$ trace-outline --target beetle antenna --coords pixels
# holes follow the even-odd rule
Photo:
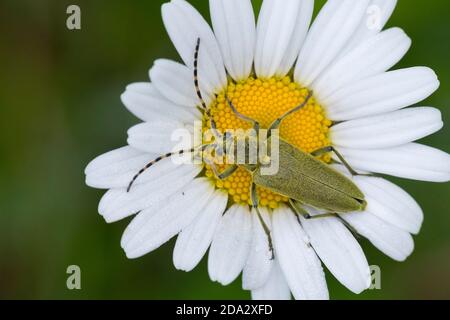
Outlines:
[[[257,131],[259,130],[260,126],[259,122],[256,120],[240,113],[232,102],[226,94],[225,97],[225,98],[229,107],[230,107],[233,113],[240,119],[249,123],[253,124],[254,129]]]
[[[206,148],[204,147],[209,145],[207,144],[196,148],[194,148],[182,150],[175,152],[171,152],[161,156],[155,159],[150,162],[137,173],[130,182],[127,188],[127,193],[130,192],[131,188],[140,175],[141,175],[148,169],[157,163],[174,155],[178,155],[180,156],[184,154],[193,153],[198,149],[200,148],[201,149]]]
[[[217,131],[217,127],[214,118],[212,117],[210,108],[208,108],[201,92],[200,86],[199,84],[198,65],[199,57],[200,45],[201,41],[198,37],[197,40],[194,57],[194,82],[196,93],[201,103],[201,108],[203,109],[207,116],[210,120],[211,129],[214,131],[215,136],[220,137],[220,135]]]
[[[204,100],[200,89],[198,77],[198,60],[200,47],[200,43],[201,41],[199,37],[197,40],[194,57],[194,83],[197,95],[200,100],[202,107],[202,108],[205,112],[209,112],[205,101]]]

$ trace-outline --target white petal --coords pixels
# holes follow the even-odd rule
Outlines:
[[[153,121],[139,124],[133,127],[128,130],[128,144],[133,147],[142,151],[154,153],[160,155],[173,151],[176,145],[176,150],[181,150],[193,147],[193,139],[192,124],[184,125],[180,122],[168,121]],[[183,135],[184,140],[178,141],[179,135]]]
[[[318,256],[334,276],[345,286],[353,292],[359,294],[370,286],[370,271],[368,263],[363,251],[358,243],[351,233],[342,223],[338,218],[332,217],[327,218],[322,218],[306,220],[302,218],[302,225],[305,231],[309,236],[313,247]]]
[[[251,243],[251,235],[252,228],[251,215],[247,207],[240,205],[234,205],[222,217],[213,239],[209,253],[208,262],[208,269],[209,275],[212,281],[216,281],[224,285],[228,285],[236,279],[242,270],[248,257]]]
[[[415,234],[419,232],[423,222],[423,213],[420,207],[412,197],[402,189],[394,184],[384,179],[373,177],[355,176],[354,181],[365,195],[368,203],[366,211],[370,212],[385,221],[405,231]]]
[[[213,29],[220,47],[226,68],[233,79],[237,81],[246,79],[250,74],[253,63],[255,40],[256,36],[255,19],[252,5],[250,0],[210,0],[210,10]]]
[[[309,86],[339,54],[355,31],[358,26],[365,15],[369,0],[329,0],[322,9],[312,25],[299,56],[295,70],[294,77],[297,82],[305,86]]]
[[[375,75],[388,70],[401,60],[411,46],[411,40],[400,28],[393,28],[382,32],[375,36],[363,42],[337,61],[329,68],[313,83],[312,87],[316,95],[320,101],[327,98],[332,93],[346,85],[355,83],[359,80]]]
[[[194,165],[182,165],[174,166],[170,160],[165,163],[161,162],[161,170],[153,170],[149,169],[146,178],[147,182],[140,184],[138,183],[131,188],[130,192],[127,192],[126,188],[114,189],[109,190],[102,198],[99,205],[99,213],[104,217],[107,222],[114,222],[136,213],[146,208],[164,201],[170,196],[191,182],[203,167]]]
[[[314,9],[314,0],[300,0],[301,4],[297,18],[295,29],[293,32],[293,34],[285,53],[282,61],[280,65],[277,69],[276,75],[280,77],[285,76],[293,67],[295,62],[299,55],[301,49],[303,45],[311,22]]]
[[[409,108],[402,110],[375,116],[344,122],[336,125],[332,127],[330,133],[334,144],[341,147],[371,149],[374,148],[385,148],[392,147],[418,140],[439,131],[443,126],[441,113],[438,109],[432,108],[423,107],[419,108]]]
[[[369,38],[374,36],[381,31],[391,16],[394,10],[398,0],[372,0],[369,5],[366,11],[366,19],[363,20],[355,33],[343,51],[343,55],[357,46],[362,42]]]
[[[86,178],[86,184],[91,187],[103,189],[116,188],[126,187],[135,174],[149,162],[155,158],[155,155],[142,152],[128,146],[127,146],[109,152],[99,156],[90,162],[85,170]],[[144,181],[148,181],[148,176],[146,175],[136,183],[141,183]]]
[[[327,108],[328,116],[332,119],[338,121],[348,120],[397,110],[414,104],[423,100],[432,94],[439,86],[439,82],[435,73],[431,69],[424,67],[415,67],[411,68],[387,72],[362,80],[357,83],[344,87],[333,94],[328,98],[323,100],[322,103]]]
[[[224,66],[220,50],[214,35],[211,29],[203,17],[187,2],[183,0],[173,0],[169,3],[162,5],[162,17],[167,31],[175,47],[186,65],[192,69],[194,62],[194,53],[198,38],[201,38],[201,46],[199,56],[199,81],[209,96],[221,91],[223,87],[227,84],[227,80]]]
[[[280,267],[278,261],[274,260],[269,277],[266,283],[261,287],[252,291],[251,294],[253,300],[291,300],[291,295],[289,287],[287,284],[282,271]]]
[[[339,150],[345,158],[354,168],[366,171],[385,174],[410,179],[434,182],[446,182],[450,180],[450,155],[440,150],[423,145],[412,143],[388,149],[373,149],[369,150],[357,149],[339,148]]]
[[[243,285],[243,289],[248,290],[259,288],[265,284],[270,274],[272,268],[273,262],[268,238],[264,230],[256,211],[252,210],[252,239],[250,252],[245,267],[244,266],[242,281]],[[267,226],[270,228],[270,219],[269,212],[265,209],[261,207],[260,212]]]
[[[258,20],[255,59],[255,68],[256,74],[260,77],[270,77],[274,75],[283,76],[289,71],[298,55],[310,23],[313,11],[314,1],[310,0],[265,0],[262,5]]]
[[[128,226],[123,235],[121,244],[125,251],[128,258],[137,258],[159,247],[181,231],[184,227],[188,226],[205,207],[211,199],[214,189],[210,182],[206,179],[196,179],[187,186],[173,195],[162,205],[149,208],[138,214]]]
[[[213,236],[220,221],[220,219],[225,210],[228,198],[226,194],[221,191],[216,191],[210,201],[193,223],[181,231],[177,238],[173,254],[173,259],[175,267],[180,270],[189,271],[193,270],[203,257],[211,243]]]
[[[354,213],[344,214],[340,216],[351,225],[360,234],[366,238],[376,247],[381,251],[393,259],[399,261],[403,261],[411,254],[414,249],[414,243],[411,235],[406,231],[400,229],[382,220],[376,216],[368,212],[360,212]]]
[[[197,119],[201,119],[199,112],[193,108],[192,110],[183,107],[175,104],[169,101],[156,90],[152,84],[148,83],[135,83],[127,86],[126,91],[121,96],[122,101],[129,111],[142,120],[147,121],[151,121],[157,119],[163,119],[171,121],[180,121],[184,123],[191,123]]]
[[[295,299],[311,299],[320,300],[329,298],[327,286],[323,269],[317,256],[310,244],[307,236],[294,215],[288,208],[283,207],[274,211],[272,216],[273,236],[275,252],[288,284]]]
[[[162,59],[154,61],[154,65],[150,70],[149,74],[152,82],[159,92],[167,99],[178,105],[192,107],[199,105],[199,101],[195,89],[193,72],[186,66],[170,60]],[[209,105],[209,98],[206,94],[204,98]]]
[[[368,204],[366,210],[381,219],[401,229],[413,234],[418,234],[422,225],[424,219],[422,210],[415,200],[405,191],[396,185],[382,178],[362,176],[350,176],[349,172],[344,166],[335,164],[331,166],[354,181],[365,196]]]

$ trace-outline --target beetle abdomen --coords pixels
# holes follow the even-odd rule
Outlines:
[[[366,204],[364,199],[364,195],[352,181],[327,165],[284,141],[280,139],[279,164],[279,171],[273,176],[262,175],[260,169],[253,173],[253,179],[256,184],[290,198],[315,207],[341,213],[364,210]]]
[[[277,174],[269,179],[265,179],[258,175],[254,175],[254,182],[259,185],[272,191],[314,207],[340,213],[350,212],[363,210],[365,205],[364,200],[354,198],[342,192],[314,180],[304,175],[296,174],[287,179],[283,178],[281,179]]]

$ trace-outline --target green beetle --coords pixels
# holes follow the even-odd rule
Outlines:
[[[256,211],[263,227],[267,234],[270,246],[272,242],[269,229],[263,220],[259,211],[258,204],[257,186],[263,187],[288,198],[292,209],[298,214],[307,219],[352,212],[363,211],[367,205],[364,194],[350,179],[315,157],[330,152],[334,152],[340,161],[349,171],[353,175],[359,175],[349,165],[338,151],[332,146],[326,147],[309,154],[299,149],[282,139],[278,138],[278,169],[275,174],[267,175],[262,172],[264,168],[270,165],[270,156],[265,163],[249,164],[232,164],[222,172],[218,172],[214,162],[208,162],[218,179],[223,180],[232,175],[239,167],[243,167],[251,174],[252,180],[250,193],[253,207]],[[168,153],[159,157],[148,164],[134,176],[128,187],[128,192],[139,176],[146,170],[156,163],[173,155],[189,153],[201,152],[213,149],[218,153],[224,154],[225,145],[235,137],[218,132],[210,110],[204,101],[200,90],[198,76],[198,58],[200,46],[200,39],[198,39],[194,59],[194,82],[197,94],[201,102],[202,109],[209,120],[215,139],[214,143],[205,144],[191,149]],[[285,118],[302,109],[314,94],[310,91],[304,102],[286,113],[274,121],[267,131],[268,133],[265,143],[270,147],[275,132],[280,126]],[[252,124],[255,132],[259,133],[261,129],[258,122],[238,112],[231,100],[226,97],[227,103],[237,117]],[[319,216],[311,217],[304,208],[304,204],[328,212]],[[248,141],[245,150],[249,149]]]

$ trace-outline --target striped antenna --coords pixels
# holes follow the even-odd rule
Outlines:
[[[150,162],[135,175],[129,184],[127,189],[127,193],[130,192],[131,188],[140,175],[141,175],[148,169],[157,163],[174,155],[181,155],[195,152],[195,148],[191,148],[193,149],[182,150],[175,152],[168,153],[164,155],[160,156],[154,160]]]
[[[194,82],[196,93],[198,97],[200,100],[202,108],[205,112],[207,116],[210,120],[211,129],[213,130],[216,137],[220,137],[222,135],[217,131],[217,127],[215,121],[212,116],[211,114],[211,110],[207,107],[206,103],[203,98],[200,87],[199,82],[198,69],[198,65],[200,46],[201,41],[199,37],[197,40],[194,57]]]
[[[207,112],[208,110],[207,106],[204,100],[200,89],[198,75],[198,62],[200,46],[201,41],[199,37],[197,40],[194,57],[194,82],[197,95],[200,100],[203,109]]]

